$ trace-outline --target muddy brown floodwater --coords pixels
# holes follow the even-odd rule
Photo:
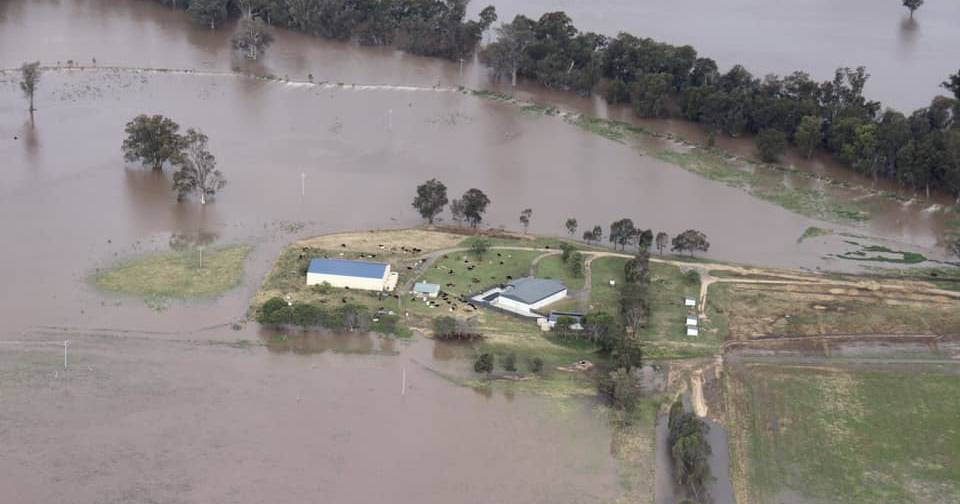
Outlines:
[[[614,36],[621,31],[678,45],[691,44],[704,56],[714,58],[723,69],[741,63],[758,77],[769,73],[788,74],[801,69],[822,80],[832,79],[834,70],[839,67],[864,65],[872,76],[866,87],[867,96],[907,112],[928,105],[933,95],[946,93],[939,86],[946,76],[958,70],[957,49],[960,45],[960,3],[953,0],[927,0],[912,19],[900,1],[850,0],[839,2],[827,0],[783,1],[753,0],[676,0],[665,2],[626,0],[604,0],[588,2],[580,0],[472,0],[469,11],[475,16],[485,5],[494,5],[502,22],[512,20],[515,15],[522,14],[535,19],[545,12],[561,10],[567,13],[579,29]]]
[[[464,359],[444,360],[448,352],[424,340],[388,344],[368,335],[277,344],[249,323],[233,328],[282,245],[298,238],[329,231],[418,225],[410,200],[416,185],[429,177],[440,177],[455,195],[477,186],[492,197],[488,225],[514,227],[520,208],[534,208],[531,231],[559,235],[569,215],[590,226],[630,215],[643,226],[674,233],[694,227],[710,235],[712,257],[756,264],[813,268],[825,265],[823,244],[795,244],[806,227],[821,224],[649,157],[641,150],[582,131],[562,121],[457,92],[456,86],[483,87],[491,84],[477,65],[458,66],[385,49],[359,48],[280,31],[266,59],[252,66],[231,57],[227,31],[211,32],[186,23],[183,14],[149,2],[130,0],[0,1],[0,69],[37,59],[48,65],[97,62],[98,68],[49,70],[43,73],[32,123],[14,72],[0,73],[0,279],[0,447],[0,502],[306,502],[320,497],[329,502],[589,502],[609,500],[620,491],[608,427],[587,401],[556,402],[532,397],[483,396],[440,379],[429,367],[466,372]],[[90,286],[89,275],[122,259],[167,248],[182,235],[216,237],[216,242],[253,244],[242,285],[216,300],[171,303],[158,311],[140,300],[101,295]],[[123,164],[119,149],[124,124],[138,113],[161,113],[206,132],[229,184],[213,204],[176,203],[169,175]],[[904,207],[895,223],[867,222],[865,231],[922,247],[932,246],[938,230],[918,207]],[[609,112],[601,103],[530,90],[520,94],[603,116]],[[235,67],[251,72],[334,83],[329,85],[261,80],[230,72]],[[62,371],[62,343],[71,339],[71,368]],[[405,368],[412,388],[401,398],[398,377]],[[270,341],[266,348],[236,343]],[[190,72],[137,70],[166,67]]]

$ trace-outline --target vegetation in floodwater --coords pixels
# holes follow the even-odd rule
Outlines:
[[[803,230],[803,234],[797,239],[797,243],[802,243],[806,240],[808,240],[822,236],[828,236],[833,234],[833,229],[827,229],[815,226],[811,226]]]
[[[919,264],[927,261],[927,258],[922,254],[914,252],[893,250],[887,247],[878,245],[870,245],[864,246],[854,241],[847,240],[846,243],[859,247],[858,249],[840,254],[835,254],[834,257],[846,260],[864,261],[881,262],[903,264]],[[886,255],[868,255],[868,253],[877,254],[888,254]]]
[[[160,299],[165,298],[183,299],[216,296],[236,287],[242,278],[244,262],[252,247],[244,245],[236,245],[203,250],[193,249],[166,252],[137,258],[117,265],[107,270],[95,274],[93,279],[97,288],[105,292],[146,297],[152,307],[162,305]]]

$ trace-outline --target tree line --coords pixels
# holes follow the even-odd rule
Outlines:
[[[497,19],[494,7],[487,7],[480,12],[478,20],[466,20],[467,0],[154,0],[169,6],[184,9],[195,22],[215,28],[231,17],[241,15],[249,19],[259,19],[268,24],[336,40],[353,40],[363,45],[380,46],[394,46],[414,54],[455,60],[471,55],[480,41],[483,33]],[[254,45],[245,44],[244,49],[255,55]]]
[[[515,82],[518,75],[550,87],[572,91],[585,96],[597,91],[610,103],[630,104],[637,116],[651,118],[680,117],[705,125],[711,132],[730,135],[755,134],[762,159],[775,162],[791,142],[807,157],[823,149],[859,172],[875,178],[887,178],[917,190],[941,189],[960,198],[960,123],[955,120],[960,111],[960,70],[942,85],[955,96],[934,98],[930,105],[907,115],[865,98],[862,92],[869,76],[863,67],[838,69],[831,81],[819,82],[799,71],[783,77],[771,74],[759,79],[739,64],[722,73],[714,60],[700,56],[691,45],[677,46],[620,32],[615,38],[578,30],[564,12],[551,12],[535,20],[521,15],[496,29],[499,38],[484,48],[479,55],[497,77],[509,77]]]
[[[791,143],[807,157],[821,149],[863,175],[888,179],[915,190],[941,190],[960,198],[960,123],[954,120],[960,111],[960,70],[942,83],[955,97],[935,97],[929,105],[906,115],[865,98],[862,93],[869,76],[863,67],[838,69],[831,81],[818,82],[800,70],[786,76],[768,75],[760,79],[739,64],[722,73],[714,59],[700,56],[691,45],[677,46],[625,33],[612,37],[578,30],[563,11],[546,13],[536,20],[520,15],[496,28],[497,40],[480,50],[480,57],[496,77],[523,77],[547,86],[587,95],[598,91],[608,102],[630,104],[639,117],[681,117],[707,126],[711,140],[717,132],[732,136],[754,134],[762,160],[776,162]],[[466,20],[467,0],[155,0],[185,10],[196,22],[215,27],[231,16],[246,16],[232,44],[253,59],[270,41],[252,20],[337,40],[352,40],[365,45],[392,45],[414,54],[455,60],[474,54],[484,32],[498,19],[494,7],[483,8],[477,20]],[[903,3],[913,13],[923,2],[907,0]]]

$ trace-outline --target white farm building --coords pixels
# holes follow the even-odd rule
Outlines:
[[[395,288],[398,278],[397,272],[392,272],[389,264],[336,259],[315,258],[311,260],[306,277],[307,286],[328,283],[331,287],[375,291],[391,291]]]
[[[496,307],[521,315],[533,317],[538,316],[533,311],[564,299],[567,295],[567,289],[564,284],[556,280],[542,279],[528,277],[511,281],[506,286],[494,288],[474,298],[475,301],[484,302]]]

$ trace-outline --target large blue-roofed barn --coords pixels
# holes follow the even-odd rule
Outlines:
[[[321,285],[325,283],[333,287],[375,291],[392,291],[396,285],[398,277],[397,272],[391,272],[390,264],[338,259],[315,258],[311,260],[306,277],[307,285]]]

